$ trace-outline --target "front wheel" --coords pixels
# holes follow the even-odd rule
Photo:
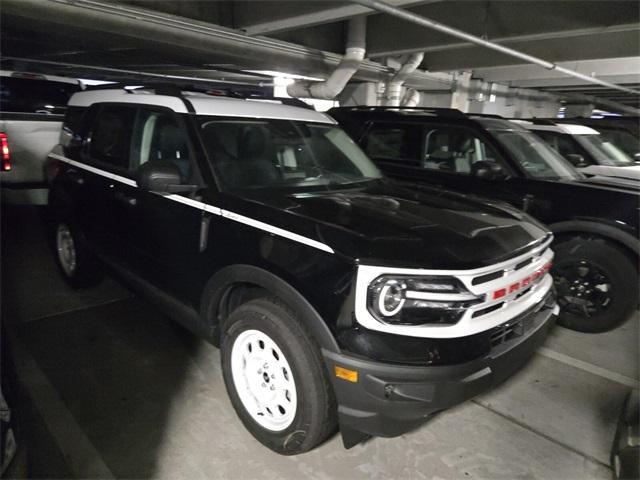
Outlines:
[[[607,331],[616,327],[628,319],[638,303],[638,273],[629,258],[617,248],[604,241],[575,238],[558,244],[554,247],[555,261],[552,273],[558,295],[558,302],[561,308],[561,312],[558,323],[567,328],[579,331],[594,333]]]
[[[222,368],[225,384],[234,409],[247,429],[264,445],[278,453],[288,455],[298,454],[310,450],[328,437],[336,428],[336,410],[334,396],[317,345],[301,325],[292,311],[275,299],[260,298],[247,302],[236,309],[229,318],[221,345]]]

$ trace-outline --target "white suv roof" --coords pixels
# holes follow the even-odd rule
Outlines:
[[[598,135],[599,132],[589,127],[583,125],[559,123],[548,125],[537,124],[531,121],[526,120],[512,119],[510,121],[518,124],[530,130],[539,130],[552,131],[572,135]]]
[[[183,92],[183,97],[190,102],[197,115],[229,116],[259,118],[281,119],[312,122],[329,123],[336,123],[332,118],[325,114],[309,109],[285,105],[279,103],[261,100],[241,99],[211,96],[199,93]],[[163,95],[156,94],[149,90],[137,89],[106,89],[102,90],[93,90],[75,93],[70,99],[69,106],[87,107],[96,103],[112,102],[156,105],[166,107],[178,113],[190,113],[183,99],[177,96]]]

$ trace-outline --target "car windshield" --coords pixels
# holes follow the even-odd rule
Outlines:
[[[217,174],[224,187],[231,190],[277,188],[300,190],[326,189],[381,178],[381,173],[350,137],[336,125],[277,119],[233,118],[223,117],[199,116],[199,124],[203,142]]]
[[[498,130],[493,132],[497,139],[510,154],[515,161],[531,176],[537,178],[554,180],[567,178],[571,179],[584,178],[579,172],[541,139],[531,132],[514,130]]]
[[[599,128],[598,130],[601,134],[603,139],[612,143],[635,160],[640,160],[640,140],[629,132],[622,130],[609,129]]]
[[[598,134],[588,134],[586,135],[575,135],[574,137],[596,160],[600,165],[617,166],[629,166],[634,165],[634,160],[615,145]]]

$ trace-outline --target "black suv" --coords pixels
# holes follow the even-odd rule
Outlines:
[[[266,446],[285,455],[303,452],[323,441],[339,423],[346,447],[371,435],[396,436],[416,427],[430,414],[478,394],[513,373],[543,341],[558,312],[550,276],[552,235],[535,220],[509,207],[485,204],[439,189],[412,190],[385,179],[355,143],[328,116],[314,111],[273,103],[146,90],[111,90],[78,93],[71,98],[59,146],[49,156],[51,236],[62,275],[74,286],[87,286],[99,278],[99,265],[105,265],[165,311],[220,347],[223,375],[234,409],[249,431]]]
[[[385,173],[394,178],[416,184],[442,187],[464,193],[507,202],[546,223],[555,236],[554,248],[556,259],[553,272],[562,312],[558,321],[563,325],[580,331],[599,332],[614,328],[629,317],[638,304],[639,206],[640,183],[597,177],[586,178],[537,136],[516,124],[500,118],[469,116],[452,109],[364,107],[334,108],[329,111]]]

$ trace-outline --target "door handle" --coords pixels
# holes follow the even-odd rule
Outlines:
[[[76,170],[71,169],[67,171],[67,175],[70,181],[75,184],[80,185],[84,185],[85,181],[85,180],[80,173]]]
[[[133,197],[128,196],[123,193],[117,190],[114,194],[114,198],[118,201],[125,204],[129,206],[136,206],[137,204],[137,199]]]

